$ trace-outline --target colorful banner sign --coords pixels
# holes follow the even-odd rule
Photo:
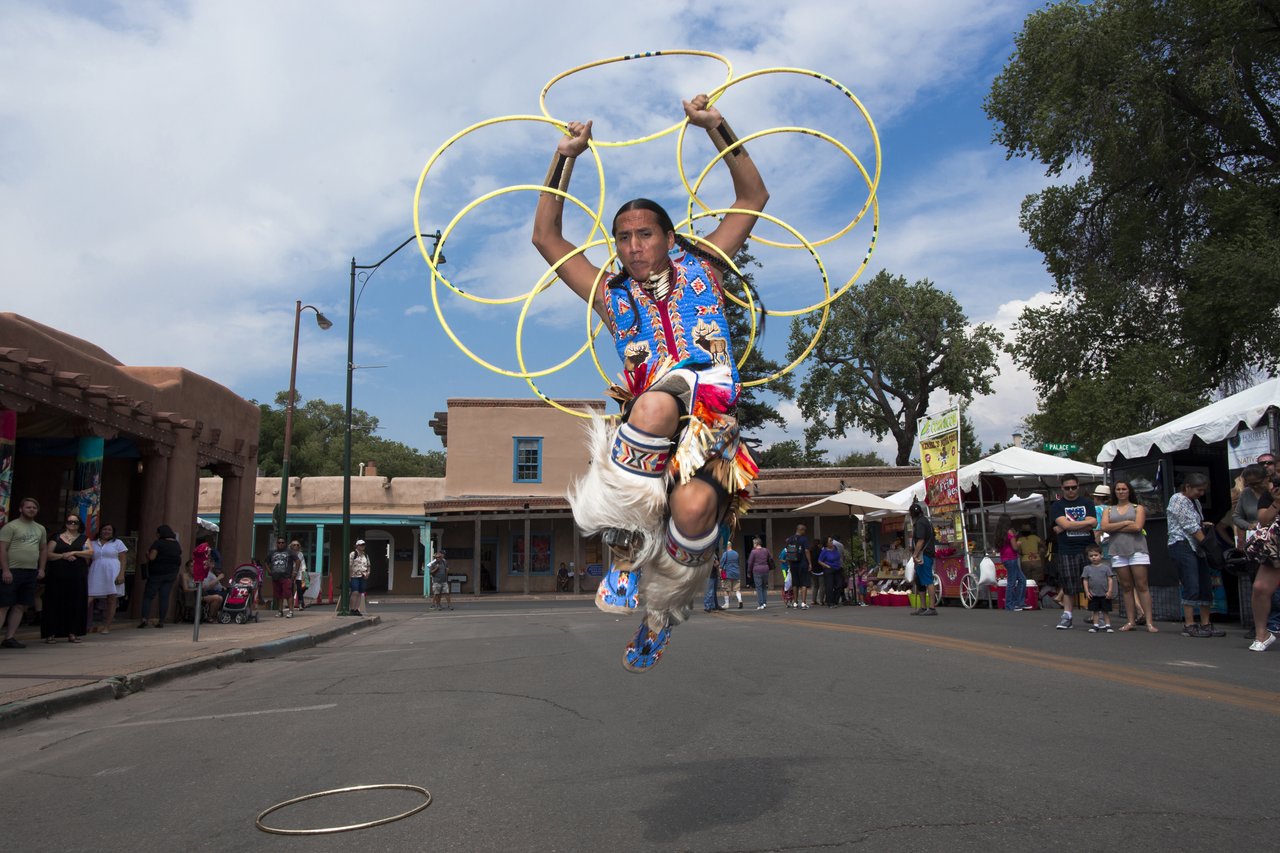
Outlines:
[[[101,519],[101,483],[105,442],[102,437],[80,437],[74,479],[74,511],[81,519],[83,533],[90,538],[96,537]]]
[[[925,481],[925,501],[934,513],[956,510],[959,506],[960,498],[958,482],[960,427],[960,410],[956,408],[937,415],[928,415],[920,419],[917,424],[919,440],[922,475]]]
[[[8,521],[10,508],[14,465],[16,460],[15,448],[17,412],[3,409],[0,413],[0,528]]]

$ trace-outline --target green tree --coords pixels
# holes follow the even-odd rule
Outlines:
[[[738,397],[737,416],[742,431],[750,433],[770,422],[785,428],[787,422],[774,406],[765,401],[758,387],[744,387]],[[759,319],[754,344],[746,360],[738,370],[742,383],[770,376],[782,368],[780,364],[764,357],[760,342],[764,331],[764,319]],[[726,300],[726,318],[730,328],[731,350],[736,358],[740,358],[751,335],[750,313],[730,300]],[[754,289],[754,276],[750,269],[762,266],[750,252],[748,243],[734,257],[734,262],[742,272],[742,277],[753,289],[755,305],[759,308],[761,296]],[[770,382],[769,389],[773,392],[789,396],[794,392],[787,376]],[[727,278],[727,288],[745,302],[749,302],[739,288],[734,288],[735,277],[731,271]]]
[[[978,439],[974,426],[966,411],[962,409],[960,419],[960,434],[959,457],[962,465],[976,461],[984,457],[981,443]]]
[[[300,398],[294,412],[290,472],[292,476],[342,476],[346,409],[342,406],[315,399],[303,402]],[[378,427],[378,418],[353,407],[352,414],[352,466],[364,461],[376,461],[380,475],[392,477],[413,476],[444,477],[444,453],[437,451],[422,453],[402,443],[381,438],[374,434]],[[276,394],[275,406],[259,402],[261,417],[259,448],[259,464],[264,476],[277,477],[281,474],[284,441],[286,390]]]
[[[1208,391],[1258,370],[1272,370],[1280,347],[1273,332],[1280,300],[1280,5],[1277,1],[1219,2],[1213,0],[1057,2],[1027,17],[1011,60],[993,84],[985,108],[1010,156],[1035,158],[1054,178],[1079,177],[1029,196],[1022,205],[1022,225],[1056,282],[1055,304],[1023,311],[1011,352],[1040,390],[1039,412],[1028,419],[1036,434],[1052,441],[1075,441],[1095,453],[1105,439],[1152,427],[1201,403]]]
[[[852,451],[835,462],[833,467],[884,467],[888,464],[876,451]]]
[[[990,393],[1000,339],[994,328],[983,323],[971,328],[959,302],[924,279],[909,285],[905,279],[882,270],[861,289],[855,289],[832,305],[828,324],[810,358],[797,403],[807,420],[806,439],[812,443],[821,437],[843,437],[850,428],[859,428],[880,439],[891,434],[896,444],[896,465],[908,465],[915,444],[917,419],[927,413],[930,395],[938,389],[967,401],[977,394]],[[788,358],[796,358],[816,331],[819,315],[809,315],[792,321]]]
[[[759,464],[761,468],[775,469],[796,468],[826,467],[830,464],[824,461],[826,451],[809,446],[802,446],[798,440],[788,439],[769,446],[758,453]]]

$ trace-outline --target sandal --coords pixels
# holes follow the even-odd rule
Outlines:
[[[54,637],[48,637],[43,640],[47,644],[56,644],[58,638]]]
[[[79,637],[75,636],[69,636],[69,642],[77,644],[81,643],[83,641]]]
[[[1149,624],[1146,626],[1149,633],[1158,633],[1160,630],[1153,625]]]
[[[1132,621],[1121,626],[1118,630],[1122,632],[1126,632],[1131,631],[1135,629],[1135,625]]]

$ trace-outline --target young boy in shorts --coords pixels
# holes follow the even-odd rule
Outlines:
[[[1085,547],[1086,562],[1081,575],[1082,583],[1088,596],[1088,605],[1091,615],[1092,627],[1088,628],[1090,633],[1114,633],[1109,617],[1115,592],[1115,576],[1110,563],[1104,560],[1101,548],[1094,543]]]

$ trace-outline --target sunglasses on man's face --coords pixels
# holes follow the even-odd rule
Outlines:
[[[69,519],[65,522],[69,525],[79,525],[80,523],[79,519]]]
[[[1065,485],[1062,487],[1064,491],[1073,491],[1078,490],[1079,487],[1075,485]]]

